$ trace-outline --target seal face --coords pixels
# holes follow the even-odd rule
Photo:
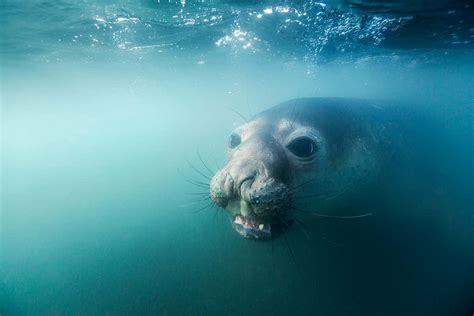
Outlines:
[[[210,186],[210,194],[213,201],[230,214],[232,225],[236,231],[244,237],[254,239],[269,239],[284,231],[291,224],[294,213],[299,209],[303,195],[312,197],[337,195],[370,177],[368,170],[376,169],[371,156],[373,144],[377,141],[375,134],[367,129],[363,120],[357,120],[356,109],[366,107],[351,99],[326,99],[312,98],[291,100],[276,106],[255,116],[251,121],[239,127],[230,135],[227,164],[213,176]],[[328,207],[328,199],[322,205]]]

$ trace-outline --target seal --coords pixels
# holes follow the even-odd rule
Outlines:
[[[228,161],[210,180],[210,193],[212,200],[229,214],[233,227],[241,236],[256,240],[274,239],[298,226],[311,229],[306,237],[313,233],[321,238],[320,242],[313,240],[310,245],[298,245],[298,249],[306,251],[298,257],[306,261],[297,264],[308,280],[317,279],[325,288],[349,288],[348,293],[365,293],[360,297],[368,297],[353,310],[364,310],[363,314],[376,314],[404,289],[401,301],[411,303],[394,306],[395,314],[410,314],[414,307],[423,314],[433,313],[432,300],[425,302],[417,298],[416,293],[430,293],[440,304],[438,310],[450,310],[456,305],[461,314],[470,307],[472,288],[460,287],[449,268],[455,264],[459,276],[471,275],[468,267],[472,266],[473,189],[472,104],[464,109],[458,105],[450,104],[444,109],[435,103],[397,100],[363,100],[339,98],[306,98],[291,100],[273,107],[257,115],[231,133],[228,148]],[[302,224],[309,214],[300,214],[300,210],[330,217],[337,216],[347,218],[370,212],[376,215],[362,221],[344,220],[329,221],[312,226],[310,222]],[[431,291],[433,280],[446,284],[447,291]],[[374,296],[385,303],[374,307]],[[295,257],[285,237],[290,256]],[[304,239],[296,237],[290,240],[300,243]],[[456,297],[455,303],[444,298]]]
[[[253,119],[239,127],[231,134],[228,146],[228,160],[224,167],[215,173],[210,182],[210,195],[215,204],[229,212],[233,228],[244,237],[254,239],[269,239],[282,233],[293,221],[294,215],[309,206],[327,212],[335,217],[340,211],[356,213],[362,209],[362,205],[373,192],[371,188],[382,173],[383,166],[392,152],[391,148],[396,140],[393,132],[396,128],[391,120],[393,113],[379,103],[364,100],[337,98],[302,98],[288,101],[273,107],[256,115]]]

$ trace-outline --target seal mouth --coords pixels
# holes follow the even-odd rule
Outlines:
[[[279,219],[273,222],[269,222],[252,216],[244,216],[241,214],[237,214],[239,215],[231,216],[231,222],[232,226],[236,232],[240,234],[243,238],[254,240],[259,240],[263,241],[273,239],[281,234],[291,225],[292,221],[291,219],[285,220]]]
[[[246,238],[253,239],[270,239],[272,236],[272,226],[270,223],[266,223],[255,218],[245,217],[241,215],[236,215],[232,221],[232,225],[235,230],[241,235]]]

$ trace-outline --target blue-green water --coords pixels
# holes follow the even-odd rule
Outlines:
[[[1,192],[0,315],[93,315],[112,314],[141,315],[471,315],[474,307],[474,244],[473,179],[474,29],[469,2],[442,2],[435,9],[419,4],[403,9],[351,8],[341,2],[199,1],[6,1],[1,2]],[[303,216],[304,230],[294,224],[285,235],[270,242],[251,242],[235,234],[223,210],[206,209],[197,213],[206,203],[193,201],[195,189],[185,178],[204,180],[188,164],[200,166],[198,151],[213,170],[223,165],[228,136],[243,121],[234,111],[249,116],[289,98],[326,96],[394,99],[431,108],[446,129],[444,135],[450,143],[445,158],[454,160],[441,173],[455,174],[457,186],[436,183],[444,202],[422,212],[403,208],[410,202],[394,196],[393,209],[399,212],[349,222]],[[409,197],[430,203],[435,197]]]

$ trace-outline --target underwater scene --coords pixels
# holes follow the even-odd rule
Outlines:
[[[325,0],[249,1],[225,0],[3,0],[0,4],[0,181],[0,315],[391,315],[470,316],[474,314],[474,6],[471,0]]]

